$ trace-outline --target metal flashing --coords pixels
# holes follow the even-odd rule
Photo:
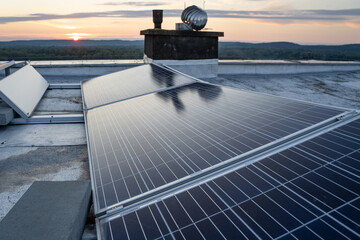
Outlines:
[[[33,116],[26,119],[20,118],[16,118],[11,121],[10,124],[16,125],[31,124],[39,124],[60,123],[82,123],[84,122],[84,118],[83,114],[63,114],[59,115],[45,115]]]
[[[81,84],[79,83],[60,83],[58,84],[49,84],[48,90],[49,89],[81,89]]]

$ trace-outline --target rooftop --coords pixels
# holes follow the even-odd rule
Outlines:
[[[71,123],[67,124],[33,124],[0,126],[0,189],[0,220],[7,214],[34,181],[44,180],[51,181],[82,180],[90,179],[90,174],[85,127],[83,123]],[[263,61],[220,61],[218,78],[202,79],[211,83],[247,90],[337,107],[360,110],[360,62],[315,62]],[[31,63],[50,84],[59,83],[75,83],[110,73],[142,65],[141,61],[135,60],[101,60],[97,61],[39,61]],[[80,89],[48,89],[35,111],[35,115],[81,114],[83,110],[82,98]],[[92,239],[97,238],[93,221],[89,220],[82,239]],[[311,69],[292,69],[293,64],[312,65]],[[269,65],[265,72],[252,70],[265,65]],[[16,71],[17,67],[11,70]]]

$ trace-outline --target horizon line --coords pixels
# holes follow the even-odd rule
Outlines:
[[[96,39],[97,38],[91,39],[80,39],[76,41],[75,41],[71,39],[63,38],[65,39],[58,38],[60,39],[25,39],[5,40],[0,40],[1,43],[7,42],[24,41],[67,41],[71,42],[78,43],[82,41],[144,41],[144,39],[142,38],[122,38],[100,39],[102,38]],[[335,46],[352,45],[356,45],[360,44],[360,42],[358,43],[347,43],[339,44],[333,43],[335,44],[327,43],[303,43],[299,42],[283,41],[271,41],[267,42],[257,41],[252,41],[232,40],[219,40],[219,42],[230,42],[249,43],[253,44],[270,43],[290,43],[300,45],[316,45]]]

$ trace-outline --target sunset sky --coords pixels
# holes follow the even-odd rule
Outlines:
[[[194,4],[203,7],[203,0],[189,1],[163,0],[143,1],[91,0],[16,0],[0,0],[0,41],[31,39],[143,39],[139,34],[140,30],[153,27],[151,9],[164,9],[163,29],[174,29],[177,22],[181,22],[180,16],[185,4],[189,6]],[[205,5],[209,20],[206,29],[216,31],[224,31],[226,36],[220,40],[234,41],[257,42],[287,41],[305,44],[337,44],[360,43],[360,0],[206,0]]]

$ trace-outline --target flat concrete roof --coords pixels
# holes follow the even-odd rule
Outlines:
[[[205,79],[213,83],[214,83],[237,88],[279,96],[301,100],[328,105],[360,110],[360,69],[359,71],[337,72],[286,74],[258,74],[254,75],[250,74],[219,74],[217,78],[213,79]]]
[[[78,180],[89,180],[89,172],[85,128],[83,123],[75,123],[73,124],[50,124],[16,125],[0,126],[0,221],[20,198],[23,194],[34,181],[51,180],[57,181]],[[82,106],[81,93],[80,89],[55,89],[51,90],[47,90],[35,111],[34,115],[67,114],[82,113]]]

